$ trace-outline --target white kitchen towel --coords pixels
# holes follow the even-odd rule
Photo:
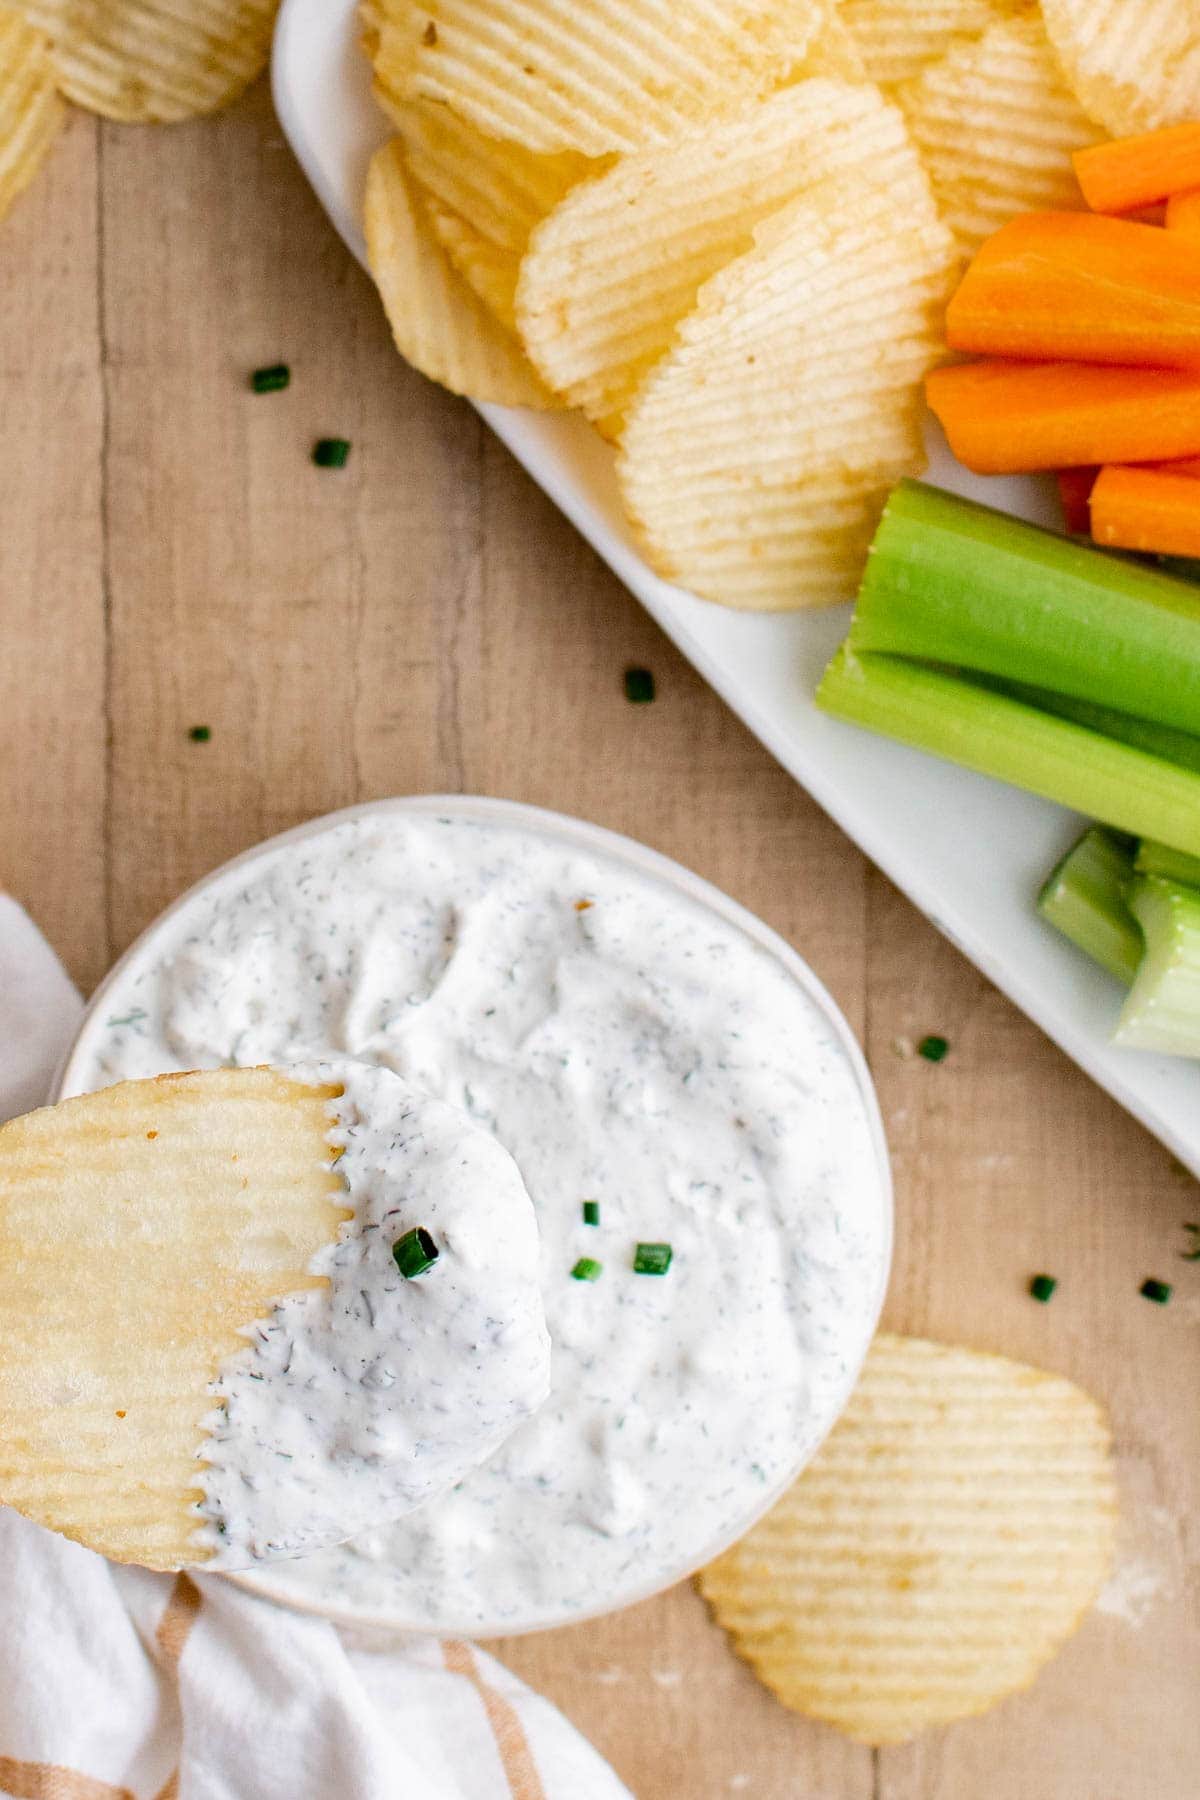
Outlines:
[[[244,1592],[220,1577],[163,1576],[116,1566],[0,1507],[0,1794],[26,1800],[629,1800],[628,1789],[564,1717],[485,1653],[464,1641],[409,1636],[379,1648]],[[42,1103],[81,1014],[80,998],[45,941],[16,902],[0,894],[0,1119]]]

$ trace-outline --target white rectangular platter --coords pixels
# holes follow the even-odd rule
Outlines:
[[[609,450],[580,418],[483,406],[479,409],[493,430],[707,680],[794,777],[944,934],[1083,1068],[1200,1176],[1200,1069],[1193,1063],[1113,1049],[1107,1040],[1121,1000],[1118,986],[1042,923],[1032,905],[1039,885],[1079,824],[1070,814],[1039,800],[822,716],[811,699],[822,668],[846,630],[847,609],[785,615],[741,615],[695,599],[655,577],[637,553],[619,512]],[[273,83],[277,111],[290,144],[336,228],[354,255],[364,260],[360,200],[368,157],[389,129],[370,97],[370,69],[358,45],[357,0],[284,0],[274,40]],[[932,443],[930,479],[1027,517],[1052,522],[1047,495],[1033,481],[974,481]]]

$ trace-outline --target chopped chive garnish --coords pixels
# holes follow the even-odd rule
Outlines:
[[[1040,1274],[1033,1277],[1029,1285],[1029,1293],[1037,1302],[1045,1303],[1049,1301],[1054,1293],[1058,1284],[1057,1279],[1045,1274]]]
[[[1192,1247],[1188,1250],[1180,1253],[1183,1259],[1189,1261],[1200,1261],[1200,1223],[1185,1223],[1183,1228],[1190,1236],[1192,1240]]]
[[[593,1200],[585,1200],[582,1204],[582,1215],[584,1224],[591,1226],[600,1226],[600,1207],[598,1202]]]
[[[598,1261],[588,1257],[583,1257],[578,1260],[570,1271],[571,1277],[578,1281],[596,1282],[602,1273],[603,1264]]]
[[[634,1273],[653,1275],[663,1275],[670,1269],[673,1252],[670,1244],[639,1242],[636,1246],[633,1263]]]
[[[917,1046],[918,1054],[927,1061],[934,1063],[940,1063],[948,1054],[950,1047],[948,1040],[942,1036],[934,1035],[928,1035],[920,1040]]]
[[[437,1244],[426,1228],[420,1226],[408,1230],[393,1246],[393,1257],[402,1276],[407,1279],[415,1279],[428,1270],[438,1259],[440,1254]]]
[[[201,743],[210,741],[212,735],[211,728],[207,725],[193,725],[189,730],[188,735],[191,742]]]
[[[254,393],[260,394],[279,391],[287,388],[290,382],[290,368],[283,363],[256,369],[251,376],[251,383]]]
[[[1165,1305],[1170,1299],[1173,1291],[1171,1285],[1154,1278],[1148,1278],[1142,1285],[1139,1291],[1142,1296],[1158,1305]]]
[[[642,704],[652,702],[655,698],[656,688],[653,673],[646,668],[627,668],[624,674],[624,689],[626,700],[633,704]]]
[[[343,468],[347,462],[351,447],[350,441],[339,438],[322,438],[313,446],[312,459],[316,466],[330,468]]]

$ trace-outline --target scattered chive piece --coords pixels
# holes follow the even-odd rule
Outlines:
[[[603,1266],[600,1262],[588,1257],[583,1257],[578,1260],[570,1271],[572,1278],[576,1280],[594,1282],[600,1278]]]
[[[1189,1261],[1200,1261],[1200,1224],[1194,1223],[1186,1223],[1183,1228],[1192,1238],[1192,1248],[1180,1253],[1183,1259]]]
[[[189,729],[188,736],[192,742],[201,743],[210,741],[212,734],[209,725],[195,725]]]
[[[647,1243],[639,1242],[636,1246],[633,1263],[634,1273],[653,1275],[664,1275],[670,1268],[673,1254],[671,1245],[663,1243]]]
[[[1029,1285],[1029,1294],[1040,1303],[1047,1303],[1054,1293],[1058,1284],[1057,1279],[1045,1274],[1040,1274],[1033,1277]]]
[[[1139,1291],[1142,1296],[1158,1305],[1166,1305],[1173,1294],[1171,1285],[1154,1278],[1148,1278],[1142,1285]]]
[[[252,389],[257,394],[279,391],[287,388],[290,382],[290,368],[284,364],[277,364],[255,370],[251,378]]]
[[[415,1279],[424,1273],[438,1260],[440,1252],[431,1234],[422,1225],[408,1230],[393,1246],[393,1257],[402,1276],[406,1279]]]
[[[919,1056],[932,1063],[940,1063],[948,1054],[950,1047],[948,1040],[940,1035],[927,1035],[918,1042],[917,1048]]]
[[[656,694],[655,680],[652,672],[644,668],[627,668],[624,674],[624,690],[627,701],[633,704],[642,704],[652,702]]]
[[[598,1202],[593,1200],[584,1200],[582,1204],[582,1215],[584,1224],[591,1226],[600,1226],[600,1207]]]
[[[313,448],[312,459],[317,466],[331,468],[343,468],[347,462],[351,446],[349,441],[341,438],[322,438],[317,441]]]

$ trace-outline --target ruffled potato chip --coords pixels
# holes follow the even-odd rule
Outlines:
[[[1077,1626],[1108,1575],[1113,1560],[1117,1502],[1109,1429],[1101,1407],[1067,1380],[1002,1358],[907,1338],[880,1336],[846,1412],[817,1457],[773,1511],[698,1578],[700,1588],[737,1651],[785,1705],[873,1746],[903,1743],[923,1730],[982,1712],[1031,1681]]]
[[[369,262],[399,351],[419,371],[454,392],[476,400],[546,409],[557,404],[538,379],[519,346],[450,262],[424,215],[416,186],[408,172],[403,141],[398,138],[375,153],[369,168],[364,207],[364,223]]]
[[[55,67],[48,39],[12,8],[0,5],[0,219],[33,178],[62,122],[64,110],[57,91]]]
[[[1027,13],[1031,0],[843,0],[838,16],[858,46],[869,79],[888,84],[909,80],[928,64],[941,58],[958,38],[978,38],[993,22]]]
[[[659,573],[704,597],[743,609],[781,610],[833,603],[853,594],[886,494],[897,479],[922,467],[920,383],[941,350],[941,318],[953,260],[953,241],[938,216],[916,153],[907,145],[871,169],[853,169],[827,178],[758,226],[752,248],[712,277],[629,408],[617,462],[623,501],[648,560]]]
[[[0,1372],[0,1501],[114,1559],[165,1569],[203,1562],[211,1553],[198,1539],[199,1450],[214,1403],[209,1385],[252,1325],[283,1295],[324,1284],[308,1271],[314,1255],[334,1241],[345,1211],[330,1144],[332,1087],[305,1086],[265,1068],[127,1082],[14,1120],[0,1129],[0,1312],[5,1320]]]
[[[1025,211],[1075,209],[1083,204],[1070,153],[1097,141],[1101,134],[1087,118],[1065,82],[1039,16],[997,21],[977,40],[960,42],[897,93],[914,139],[926,165],[943,216],[968,254],[1008,220]]]
[[[401,97],[426,99],[447,106],[490,136],[512,140],[540,153],[572,149],[593,156],[669,142],[703,122],[730,116],[773,89],[800,60],[826,15],[826,0],[594,0],[584,8],[570,0],[377,0],[378,15],[393,31],[390,78]]]
[[[396,125],[404,141],[406,168],[419,187],[424,212],[435,235],[456,269],[510,333],[515,330],[514,297],[520,263],[533,229],[579,181],[607,165],[570,151],[541,156],[515,143],[487,137],[444,106],[401,100],[387,81],[386,28],[375,52],[376,98]]]
[[[638,387],[669,347],[705,281],[751,246],[756,226],[807,186],[838,170],[914,167],[902,118],[872,87],[816,78],[786,88],[737,119],[673,146],[620,159],[605,175],[575,187],[532,235],[517,287],[517,319],[522,340],[545,381],[612,434]]]
[[[1087,114],[1114,136],[1130,135],[1200,118],[1200,0],[1041,0],[1047,32],[1070,83]]]
[[[520,263],[516,255],[488,239],[459,214],[423,189],[419,197],[431,230],[452,264],[499,323],[516,338],[515,295]]]
[[[127,122],[174,121],[209,112],[232,102],[265,67],[278,0],[20,0],[21,11],[53,42],[61,90],[77,104],[109,118]]]

